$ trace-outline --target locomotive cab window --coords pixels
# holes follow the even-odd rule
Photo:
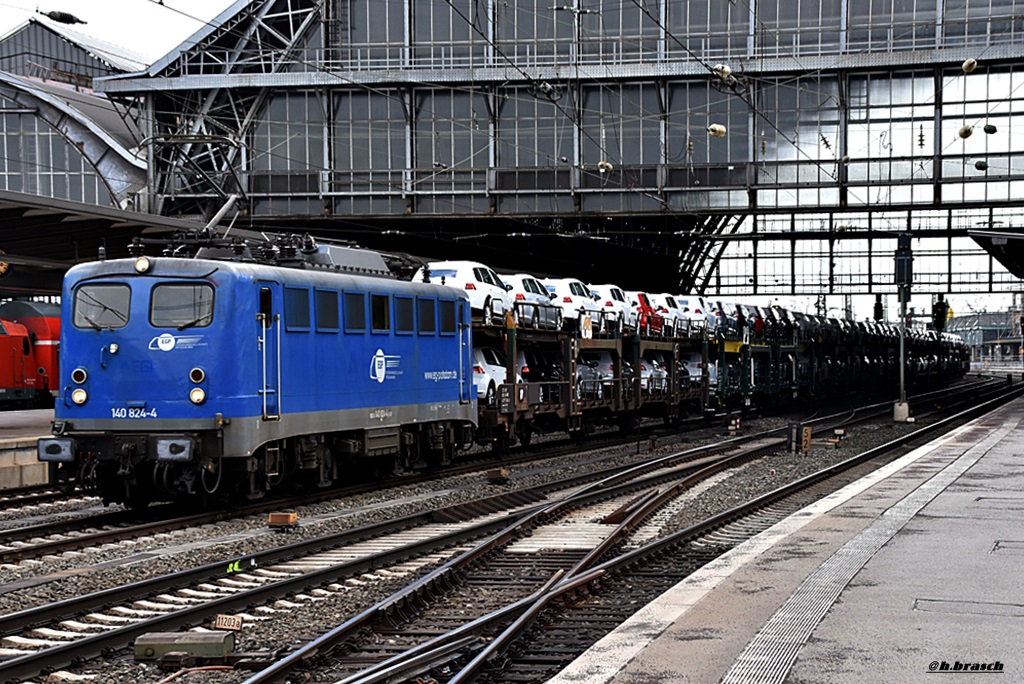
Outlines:
[[[124,327],[129,321],[131,290],[126,284],[86,284],[78,288],[74,294],[73,325],[78,328],[90,328],[98,330],[106,328],[115,329]]]
[[[214,312],[213,308],[214,292],[212,285],[205,284],[158,284],[152,289],[150,305],[150,322],[152,326],[162,328],[176,328],[180,330],[193,327],[207,327],[212,323]]]
[[[391,328],[390,309],[390,297],[387,295],[375,294],[371,294],[370,298],[371,312],[371,328],[373,332],[389,332]]]
[[[309,331],[311,322],[309,289],[305,288],[285,287],[284,292],[284,308],[285,326],[287,330]]]
[[[455,334],[457,328],[456,321],[456,313],[455,302],[450,300],[439,300],[440,324],[440,333],[443,335],[451,335]]]
[[[412,297],[402,296],[395,296],[394,300],[395,314],[395,328],[396,334],[412,334],[414,331],[414,306]]]
[[[259,293],[259,319],[262,323],[263,327],[267,328],[271,327],[273,318],[273,297],[271,288],[262,287]]]
[[[320,332],[337,332],[339,329],[339,320],[338,291],[324,290],[317,289],[315,292],[315,306],[317,330]]]
[[[344,311],[345,333],[363,333],[366,329],[366,323],[365,294],[358,292],[344,292]]]
[[[436,321],[435,300],[432,298],[418,298],[418,315],[419,325],[418,330],[420,335],[434,335],[436,332]]]

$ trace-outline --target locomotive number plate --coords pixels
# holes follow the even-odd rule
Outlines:
[[[144,419],[147,418],[157,418],[157,409],[154,407],[150,409],[142,408],[111,408],[111,412],[112,418]]]

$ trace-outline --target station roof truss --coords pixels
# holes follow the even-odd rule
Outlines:
[[[969,231],[971,237],[996,259],[1012,274],[1017,278],[1024,279],[1024,228],[1016,231],[1006,230],[975,230]]]
[[[3,237],[0,259],[0,297],[30,293],[59,294],[65,271],[76,263],[95,260],[103,246],[109,258],[128,256],[128,244],[146,231],[168,233],[194,230],[199,226],[194,222],[39,196],[0,190],[0,233]]]
[[[960,65],[980,51],[976,45],[818,54],[737,54],[733,82],[720,77],[699,59],[666,59],[675,36],[661,25],[658,59],[608,60],[576,50],[570,62],[510,59],[482,30],[480,65],[414,57],[406,35],[380,63],[346,54],[338,33],[350,18],[339,16],[345,3],[310,0],[237,1],[172,52],[142,72],[98,79],[97,88],[152,115],[143,143],[150,161],[149,210],[159,214],[209,218],[237,199],[235,221],[252,229],[304,229],[377,247],[455,258],[472,256],[492,263],[527,254],[541,272],[592,266],[596,273],[626,262],[632,272],[657,273],[658,287],[671,292],[884,293],[895,289],[869,252],[904,230],[920,239],[933,264],[950,264],[945,276],[932,264],[924,286],[951,293],[986,276],[991,289],[1018,287],[993,271],[994,258],[969,240],[971,226],[1022,204],[1011,188],[1024,181],[1012,149],[970,147],[968,136],[1004,135],[1012,122],[985,123],[986,111],[962,79],[986,88],[980,101],[1010,98],[1010,109],[1024,104],[1024,90],[1017,94],[1024,43],[1008,40],[984,46],[984,71],[971,76]],[[337,94],[358,94],[394,108],[394,146],[399,150],[391,167],[347,169],[330,157],[338,136],[355,135],[332,105]],[[499,166],[500,132],[505,101],[520,92],[554,113],[544,123],[574,131],[566,154],[519,166]],[[581,150],[589,145],[607,151],[603,130],[626,114],[615,109],[589,116],[578,103],[627,90],[637,97],[637,120],[658,122],[656,163],[588,158]],[[419,136],[439,136],[421,102],[432,95],[470,98],[484,139],[469,165],[441,155]],[[257,144],[279,145],[320,127],[323,157],[296,159]],[[308,98],[310,115],[267,121],[268,106]],[[720,129],[709,124],[714,111],[728,119],[732,156],[713,151]],[[695,89],[707,95],[700,124],[691,122],[685,94]],[[837,265],[852,243],[865,266],[854,274]],[[801,260],[821,263],[814,274],[798,273]],[[800,104],[810,85],[818,89],[812,104]],[[979,258],[979,266],[955,271],[956,266]],[[387,127],[369,117],[369,129]],[[255,144],[256,130],[270,142]],[[693,140],[706,155],[695,158]],[[790,229],[777,227],[794,216]]]

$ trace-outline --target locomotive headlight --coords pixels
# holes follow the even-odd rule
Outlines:
[[[142,274],[147,272],[151,268],[151,263],[149,259],[145,256],[141,256],[136,259],[135,264],[135,269],[138,273]]]
[[[206,398],[205,391],[201,388],[196,387],[191,390],[189,394],[189,397],[192,402],[197,405],[202,404]]]
[[[119,349],[119,347],[117,343],[111,343],[108,347],[109,353],[113,355],[117,353]]]
[[[86,381],[88,377],[88,373],[84,368],[78,367],[72,371],[71,376],[72,381],[76,384],[82,384]]]
[[[71,397],[73,402],[77,405],[83,405],[87,401],[88,395],[86,391],[81,388],[77,388],[72,392]]]

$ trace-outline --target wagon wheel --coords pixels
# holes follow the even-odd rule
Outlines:
[[[517,436],[521,445],[528,447],[532,440],[532,432],[528,424],[524,421],[520,421],[517,428]]]

